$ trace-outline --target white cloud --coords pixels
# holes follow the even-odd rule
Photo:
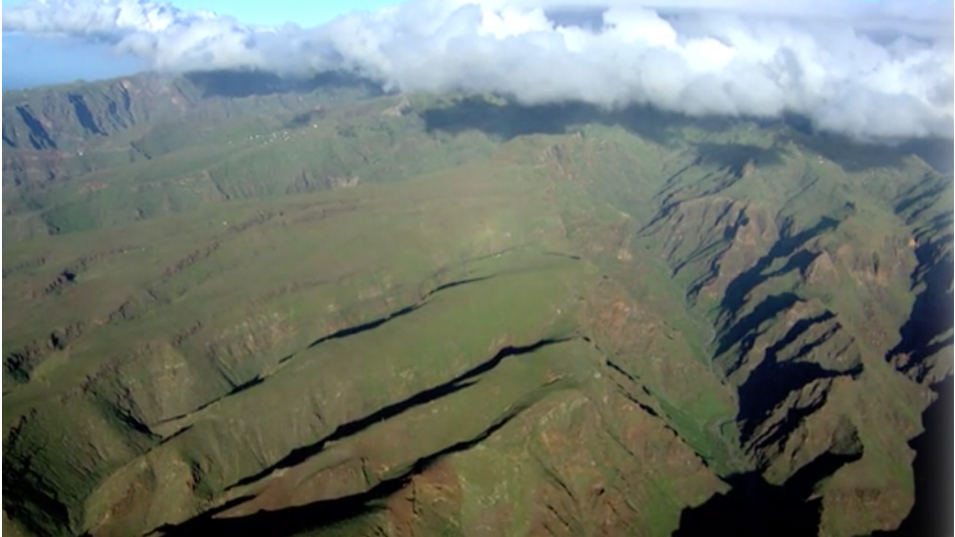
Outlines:
[[[174,70],[237,67],[254,67],[289,72],[335,69],[354,70],[393,90],[466,90],[503,92],[526,104],[579,100],[609,107],[642,102],[683,113],[772,116],[787,112],[804,114],[820,127],[860,137],[953,136],[953,4],[927,1],[862,2],[847,0],[765,2],[753,0],[415,0],[375,12],[354,12],[317,28],[245,26],[230,18],[203,12],[186,12],[166,4],[142,0],[49,0],[28,2],[3,10],[3,30],[38,33],[59,33],[108,39],[121,49],[149,59],[157,69]],[[566,24],[567,17],[596,17],[598,27]],[[565,16],[559,26],[549,16],[559,10]]]

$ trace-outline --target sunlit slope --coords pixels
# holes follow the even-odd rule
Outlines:
[[[910,438],[920,432],[920,414],[932,398],[928,385],[951,374],[951,320],[932,315],[951,288],[951,175],[943,175],[906,149],[870,148],[807,136],[784,124],[685,119],[640,109],[611,114],[576,105],[525,109],[488,96],[386,96],[363,100],[301,87],[285,93],[195,96],[183,118],[166,113],[105,134],[79,133],[83,154],[32,147],[4,151],[5,173],[22,164],[4,191],[4,419],[4,513],[37,534],[131,535],[155,530],[170,535],[244,534],[671,535],[707,499],[736,485],[733,476],[761,476],[774,485],[797,481],[822,495],[819,535],[858,535],[898,526],[913,503]],[[109,161],[117,147],[135,156]],[[53,156],[73,167],[49,167]]]
[[[315,484],[275,484],[284,495],[309,503],[362,493],[410,474],[417,461],[457,452],[532,407],[536,413],[609,415],[624,401],[597,380],[606,372],[599,354],[578,329],[576,320],[598,275],[594,266],[573,256],[559,217],[551,179],[536,168],[500,163],[491,168],[468,166],[396,184],[364,186],[262,202],[238,202],[115,228],[71,233],[19,245],[22,269],[8,276],[7,285],[25,291],[6,304],[22,313],[7,317],[6,345],[20,349],[21,359],[6,377],[7,458],[18,479],[9,483],[10,495],[31,498],[18,514],[50,528],[57,526],[104,534],[138,532],[184,520],[230,498],[236,482],[273,482],[284,470],[313,472],[354,461],[369,466],[355,483],[342,482],[339,490],[313,490]],[[656,533],[674,529],[680,507],[702,500],[720,485],[695,455],[661,421],[634,406],[634,421],[594,426],[608,442],[618,427],[646,427],[679,456],[688,483],[657,499]],[[631,486],[609,483],[622,496],[642,487],[641,471],[665,479],[659,468],[643,468],[626,449],[616,448],[615,459],[624,466],[588,476],[588,485],[608,478],[633,480]],[[534,480],[513,483],[529,511],[548,489],[545,473]],[[331,465],[325,443],[347,446]],[[516,517],[505,524],[525,524],[525,517]],[[60,504],[62,519],[47,505]],[[44,467],[40,476],[28,468]]]

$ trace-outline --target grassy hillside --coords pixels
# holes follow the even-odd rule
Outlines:
[[[376,95],[355,80],[288,82],[262,75],[201,74],[173,81],[149,77],[12,95],[10,131],[5,121],[4,262],[4,513],[36,535],[229,535],[255,531],[286,535],[621,535],[684,535],[720,502],[758,486],[779,490],[796,526],[823,535],[857,535],[898,527],[913,505],[912,448],[934,383],[951,375],[952,320],[933,318],[939,295],[951,294],[951,179],[907,147],[874,149],[810,137],[782,122],[690,120],[640,108],[612,114],[576,105],[524,109],[492,96]],[[148,105],[129,90],[142,87],[173,96]],[[109,115],[125,90],[130,95],[126,115]],[[83,95],[86,113],[69,96]]]

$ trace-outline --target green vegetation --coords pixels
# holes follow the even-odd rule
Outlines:
[[[778,485],[826,453],[855,457],[823,481],[822,535],[858,535],[899,524],[912,495],[909,438],[917,434],[931,383],[951,373],[950,325],[927,334],[904,330],[942,280],[933,275],[951,264],[951,178],[901,149],[822,146],[786,126],[735,120],[692,120],[639,108],[611,114],[580,105],[526,108],[494,96],[378,95],[356,80],[320,80],[284,86],[268,76],[205,73],[171,81],[150,76],[5,95],[4,214],[4,513],[30,535],[224,535],[261,529],[285,535],[541,535],[670,535],[686,511],[727,490],[734,474],[754,473]],[[61,103],[68,91],[83,96],[88,115]],[[850,500],[861,487],[876,499],[871,506]]]

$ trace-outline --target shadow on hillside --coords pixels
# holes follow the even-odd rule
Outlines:
[[[285,128],[290,129],[300,129],[311,125],[322,119],[326,115],[323,109],[315,109],[296,114],[293,118],[285,123]]]
[[[857,377],[863,371],[863,364],[858,359],[845,369],[830,369],[814,362],[798,360],[811,355],[816,348],[823,345],[839,328],[828,332],[816,340],[801,346],[785,361],[778,361],[777,353],[786,347],[786,339],[794,343],[799,334],[788,333],[784,340],[767,349],[764,360],[755,367],[739,390],[739,411],[737,420],[740,424],[741,441],[749,441],[753,436],[760,421],[785,402],[788,396],[818,381],[844,376]],[[777,424],[769,437],[761,440],[760,444],[769,444],[789,437],[807,416],[813,413],[826,401],[822,400],[803,407],[790,409],[783,421]],[[800,332],[807,330],[811,324],[796,323],[793,331]]]
[[[281,93],[309,93],[325,88],[356,90],[366,97],[380,96],[382,92],[378,86],[360,77],[342,72],[326,72],[308,78],[300,77],[283,77],[274,73],[262,71],[217,70],[185,73],[184,78],[199,89],[202,98],[211,98],[215,97],[236,98],[270,95]]]
[[[906,143],[901,146],[902,150],[914,154],[918,156],[938,172],[942,174],[953,174],[955,162],[955,147],[951,140],[937,139],[931,139],[927,140],[919,140]]]
[[[857,172],[880,168],[899,168],[903,166],[906,154],[894,148],[878,145],[857,144],[839,136],[828,134],[818,134],[811,136],[793,136],[793,141],[805,148],[836,164],[848,172]]]
[[[923,413],[924,432],[908,443],[916,452],[913,468],[915,479],[915,505],[897,530],[875,533],[871,537],[941,537],[955,534],[951,508],[955,499],[953,492],[953,460],[948,458],[955,449],[953,422],[953,378],[950,376],[933,388],[939,396]]]
[[[755,265],[740,273],[728,283],[718,308],[722,326],[716,354],[721,355],[748,337],[754,337],[763,323],[791,307],[801,300],[795,293],[787,292],[766,297],[747,314],[740,316],[740,313],[752,298],[750,293],[770,279],[781,275],[781,271],[766,272],[778,259],[791,258],[811,240],[838,227],[844,214],[837,214],[835,219],[825,215],[811,227],[795,231],[791,220],[787,220],[781,227],[781,237],[771,248],[769,252],[758,260]],[[793,271],[806,269],[797,260],[791,263],[787,262],[785,269]],[[699,289],[691,289],[689,295],[692,299]],[[854,209],[845,209],[845,214],[851,213]]]
[[[802,468],[781,486],[769,484],[757,473],[749,473],[731,477],[726,480],[732,488],[728,493],[715,495],[699,507],[685,509],[681,514],[679,528],[673,533],[673,537],[764,537],[768,536],[789,537],[805,537],[817,535],[821,514],[821,499],[809,499],[817,484],[832,475],[843,466],[861,458],[861,444],[857,444],[857,449],[850,453],[839,453],[827,452]]]
[[[441,131],[455,134],[472,130],[477,130],[494,137],[509,140],[521,135],[540,134],[561,134],[569,132],[573,127],[591,123],[597,123],[610,126],[620,126],[641,137],[661,145],[674,145],[682,139],[680,130],[691,125],[709,132],[722,132],[741,120],[730,118],[692,118],[643,106],[634,106],[618,111],[606,111],[592,105],[581,103],[568,103],[532,106],[526,106],[510,103],[500,105],[492,103],[480,96],[462,98],[449,106],[425,110],[422,114],[428,132]]]
[[[749,165],[758,166],[769,166],[782,164],[782,149],[777,147],[766,148],[749,144],[727,143],[705,143],[695,144],[695,150],[698,157],[698,163],[712,163],[723,169],[730,169],[737,177],[745,174]]]
[[[829,132],[818,132],[812,124],[811,120],[801,115],[789,113],[778,119],[758,119],[753,121],[758,125],[765,127],[781,127],[784,134],[779,141],[790,141],[835,163],[848,172],[863,172],[880,168],[890,168],[899,169],[904,166],[906,158],[912,155],[917,156],[939,173],[944,174],[953,173],[953,160],[955,149],[951,140],[937,138],[908,140],[894,145],[858,142],[841,135]]]
[[[219,535],[249,535],[292,536],[329,527],[361,516],[373,514],[382,509],[380,501],[397,492],[406,484],[402,479],[383,482],[367,492],[341,498],[316,502],[305,505],[286,508],[273,511],[263,511],[250,515],[231,518],[217,517],[220,513],[252,499],[252,497],[242,497],[216,509],[177,525],[166,524],[156,529],[151,535],[162,535],[172,537],[193,537]]]
[[[226,490],[250,484],[266,477],[274,471],[295,466],[324,450],[326,445],[356,434],[377,423],[384,421],[441,398],[446,397],[474,385],[477,377],[496,367],[504,360],[508,358],[534,352],[544,347],[560,343],[564,340],[543,340],[525,347],[506,347],[489,360],[478,365],[450,380],[419,392],[405,399],[386,406],[364,417],[338,425],[331,434],[315,443],[294,449],[279,461],[255,474],[246,477],[229,486]],[[333,335],[315,341],[309,348],[328,340],[347,336]],[[466,283],[466,281],[447,284],[452,287]],[[481,281],[483,277],[469,281]],[[413,312],[416,307],[407,310]]]
[[[946,255],[946,246],[951,244],[952,215],[943,213],[930,220],[931,229],[940,239],[923,242],[916,247],[915,252],[919,265],[912,279],[912,289],[920,282],[925,286],[916,296],[908,318],[899,331],[901,337],[899,343],[885,355],[887,359],[906,357],[900,368],[922,381],[929,372],[927,368],[931,365],[925,361],[948,348],[950,353],[953,342],[953,335],[945,336],[955,324],[954,312],[948,309],[953,300],[952,285],[953,261],[951,255]],[[933,196],[933,191],[929,189],[928,194]]]
[[[171,537],[185,537],[219,535],[268,535],[276,537],[300,535],[307,531],[315,531],[380,511],[384,500],[403,489],[412,477],[425,471],[446,456],[473,448],[506,425],[519,414],[522,408],[500,418],[475,437],[452,444],[432,454],[416,460],[406,471],[393,478],[383,480],[365,492],[339,498],[314,502],[306,505],[289,507],[271,511],[261,510],[253,514],[228,518],[216,516],[253,498],[243,497],[177,525],[166,524],[152,532]]]
[[[849,172],[857,172],[880,168],[902,168],[907,156],[915,154],[943,173],[952,169],[952,143],[942,140],[907,142],[896,147],[858,143],[839,135],[814,132],[810,120],[792,113],[781,118],[766,119],[717,117],[691,117],[646,106],[633,106],[617,111],[607,111],[589,104],[577,103],[525,106],[511,103],[495,104],[478,95],[461,99],[448,106],[426,110],[421,114],[429,132],[441,131],[455,134],[476,129],[490,136],[507,140],[523,135],[538,134],[563,134],[580,125],[592,123],[621,127],[642,138],[667,147],[680,145],[684,138],[683,130],[690,126],[714,134],[721,133],[736,125],[749,123],[756,126],[775,130],[778,141],[791,141],[830,160]],[[771,165],[777,155],[757,153],[744,158],[759,160]],[[739,161],[738,151],[732,160]],[[708,150],[707,155],[711,157],[715,154]]]

